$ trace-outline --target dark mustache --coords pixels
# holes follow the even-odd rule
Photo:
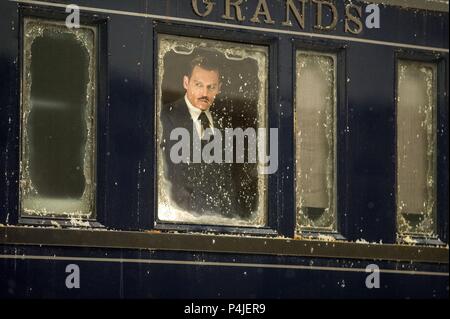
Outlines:
[[[202,97],[197,100],[199,100],[207,102],[209,102],[209,98],[207,97]]]

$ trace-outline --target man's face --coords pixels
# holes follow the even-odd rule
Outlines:
[[[205,111],[209,109],[213,103],[215,99],[216,95],[220,93],[220,84],[219,75],[217,71],[213,70],[206,70],[199,66],[195,66],[190,77],[184,75],[183,81],[183,85],[186,91],[187,97],[191,104],[197,108]]]

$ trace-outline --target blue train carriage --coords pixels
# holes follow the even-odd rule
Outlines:
[[[194,0],[68,1],[1,0],[0,5],[0,297],[9,298],[448,298],[449,137],[448,132],[448,1],[234,0],[198,1]],[[194,124],[169,137],[169,126],[191,113]],[[186,143],[183,133],[193,133],[211,152],[197,151],[189,135]],[[213,133],[215,143],[204,139],[206,132]]]

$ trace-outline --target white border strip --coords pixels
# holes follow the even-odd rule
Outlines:
[[[242,263],[218,262],[185,261],[177,260],[144,259],[103,258],[79,257],[49,256],[22,255],[0,255],[0,259],[25,260],[65,261],[90,262],[121,263],[134,263],[147,264],[170,265],[208,266],[223,267],[239,267],[256,268],[279,269],[311,270],[320,271],[356,272],[366,272],[366,270],[362,268],[325,267],[315,266],[294,265],[274,264]],[[434,276],[449,277],[449,273],[436,272],[418,271],[400,270],[380,269],[380,273],[422,276]]]
[[[301,36],[316,38],[339,40],[377,45],[383,45],[388,46],[431,51],[438,52],[449,53],[449,49],[434,47],[423,46],[392,42],[365,39],[342,36],[329,35],[314,33],[310,33],[298,31],[294,31],[247,26],[216,22],[166,16],[141,13],[117,10],[105,9],[93,7],[79,6],[81,10],[100,13],[116,14],[121,15],[132,16],[163,20],[178,22],[200,24],[212,26],[217,26],[227,28],[239,29],[263,32]],[[43,1],[27,0],[9,0],[9,1],[26,4],[39,5],[54,7],[65,8],[67,4],[53,3]]]

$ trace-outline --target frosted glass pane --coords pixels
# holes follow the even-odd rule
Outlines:
[[[55,216],[88,217],[92,215],[94,202],[94,126],[95,92],[95,54],[94,50],[95,30],[90,28],[68,29],[63,24],[35,19],[24,19],[24,57],[22,119],[22,160],[21,175],[22,215],[41,216]]]
[[[436,154],[436,66],[432,64],[404,60],[400,60],[398,64],[397,95],[397,204],[398,229],[401,234],[424,235],[433,235],[435,231],[435,206]]]
[[[158,82],[157,95],[158,107],[157,114],[158,136],[158,220],[162,222],[217,225],[261,227],[267,225],[267,175],[258,174],[258,162],[251,160],[249,154],[260,148],[254,143],[249,143],[250,138],[242,139],[245,151],[243,161],[238,161],[236,154],[238,139],[231,143],[227,142],[225,133],[227,129],[249,129],[260,137],[259,129],[267,130],[268,47],[237,43],[167,35],[160,35],[158,39]],[[223,152],[214,163],[206,163],[203,157],[197,162],[193,159],[195,151],[194,138],[200,139],[204,129],[198,119],[203,107],[208,117],[209,125],[218,131],[210,141],[218,141],[218,151]],[[189,144],[186,162],[174,162],[170,152],[181,139],[176,135],[172,140],[170,136],[177,129],[184,129],[188,135]],[[203,139],[201,146],[203,152],[207,142]],[[231,161],[227,162],[225,157],[233,153]],[[231,153],[226,149],[231,145]]]
[[[297,208],[297,231],[305,230],[336,231],[335,202],[335,139],[336,75],[335,56],[311,52],[311,53],[299,51],[296,57],[297,64],[296,85],[296,186]]]

